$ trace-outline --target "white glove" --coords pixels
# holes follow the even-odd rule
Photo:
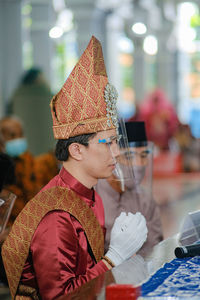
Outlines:
[[[140,249],[147,238],[147,234],[148,230],[147,231],[146,221],[144,217],[141,213],[137,212],[136,214],[128,213],[128,215],[124,212],[122,212],[119,217],[117,217],[112,228],[111,232],[111,236],[109,248],[108,252],[105,254],[116,266],[120,264],[125,260],[129,258],[134,254]]]

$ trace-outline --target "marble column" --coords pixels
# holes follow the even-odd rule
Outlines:
[[[31,32],[30,37],[33,49],[33,60],[34,66],[41,68],[45,75],[45,76],[49,83],[51,82],[51,61],[53,54],[53,42],[49,35],[49,31],[55,24],[55,17],[51,1],[46,0],[40,1],[31,1],[32,8],[31,15],[32,21]]]
[[[20,79],[22,72],[22,45],[21,22],[21,0],[0,0],[0,118],[6,113],[6,105],[9,101],[10,98]]]
[[[158,43],[157,64],[157,77],[158,87],[162,88],[166,93],[168,97],[172,102],[172,103],[176,105],[177,99],[177,87],[178,83],[177,78],[177,65],[176,52],[168,48],[168,40],[170,32],[167,30],[167,26],[164,26],[165,30],[162,30],[158,35]]]
[[[123,31],[123,21],[117,14],[113,13],[108,17],[107,22],[107,69],[108,77],[110,78],[110,82],[116,87],[119,94],[119,99],[121,94],[122,88],[122,84],[120,71],[119,64],[119,57],[120,51],[118,45],[119,40],[121,35]]]
[[[146,85],[146,69],[145,54],[143,48],[143,37],[138,36],[133,39],[134,45],[134,63],[133,68],[134,66],[133,86],[135,91],[135,98],[137,102],[140,102],[144,97],[146,93],[146,89],[145,91]]]
[[[95,1],[91,0],[75,0],[77,1],[72,0],[68,0],[67,3],[67,7],[72,10],[74,17],[75,28],[77,37],[78,51],[78,56],[80,56],[83,52],[87,46],[88,43],[92,35],[95,35],[98,39],[102,40],[102,35],[99,30],[97,25],[101,26],[99,22],[101,17],[96,10],[96,6]],[[96,19],[95,21],[94,14],[96,14]]]

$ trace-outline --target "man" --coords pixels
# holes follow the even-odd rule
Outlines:
[[[93,188],[99,178],[109,177],[115,168],[115,159],[119,154],[117,139],[116,91],[108,82],[100,42],[93,36],[88,46],[60,91],[51,101],[51,108],[54,136],[58,141],[56,147],[56,157],[63,162],[63,167],[58,175],[47,184],[40,193],[30,200],[18,217],[7,240],[3,246],[3,257],[12,297],[16,295],[28,295],[35,299],[41,298],[46,300],[55,299],[119,264],[133,255],[145,242],[147,235],[146,221],[140,213],[135,215],[122,213],[116,220],[112,230],[110,248],[104,257],[104,213],[102,201]]]
[[[125,188],[123,191],[120,184],[113,175],[106,179],[100,179],[96,187],[96,190],[101,197],[103,201],[105,213],[105,223],[106,231],[105,248],[107,251],[110,241],[110,235],[113,224],[116,217],[119,216],[122,211],[135,213],[140,211],[145,217],[147,222],[148,234],[147,240],[138,253],[144,256],[147,255],[154,245],[162,240],[162,233],[159,209],[152,196],[152,165],[153,143],[147,141],[145,126],[145,122],[126,122],[126,129],[128,138],[134,174],[134,181],[125,181]]]
[[[15,177],[16,179],[14,184],[7,186],[8,190],[16,194],[17,198],[14,205],[9,221],[11,225],[19,213],[23,208],[30,198],[31,199],[41,188],[37,188],[37,183],[34,168],[34,158],[28,150],[27,140],[24,135],[22,122],[17,117],[9,116],[10,117],[5,117],[0,120],[0,131],[3,137],[4,141],[5,147],[4,151],[12,158],[14,163]]]

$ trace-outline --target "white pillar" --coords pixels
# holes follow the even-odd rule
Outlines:
[[[113,13],[108,17],[107,22],[107,70],[108,76],[110,83],[114,85],[116,88],[119,94],[119,98],[121,97],[122,85],[121,75],[119,65],[119,53],[120,55],[118,44],[121,35],[123,30],[123,21],[117,14]]]
[[[96,7],[95,5],[95,1],[91,0],[75,0],[77,1],[72,0],[68,0],[67,3],[68,8],[72,10],[74,15],[75,27],[77,36],[78,50],[78,56],[82,56],[81,55],[87,46],[88,43],[92,35],[95,35],[94,29],[92,25],[93,22],[92,22],[94,11]]]
[[[22,46],[21,23],[21,0],[1,0],[0,3],[0,118],[5,114],[5,108],[13,92],[17,85],[20,80],[22,73]]]
[[[136,37],[133,39],[134,45],[134,63],[133,68],[134,66],[133,84],[135,92],[135,99],[140,102],[144,97],[146,93],[146,67],[145,54],[143,48],[143,37]]]
[[[31,19],[32,17],[31,36],[31,40],[33,48],[33,60],[34,66],[41,68],[45,75],[45,76],[49,83],[51,82],[51,65],[50,63],[52,58],[53,52],[53,42],[49,35],[49,30],[54,26],[55,22],[54,13],[52,5],[52,1],[45,0],[41,1],[32,1],[31,6],[32,4]]]
[[[169,35],[169,34],[168,30],[167,32],[163,30],[158,36],[158,43],[157,64],[157,73],[158,87],[162,88],[165,91],[172,103],[176,104],[177,98],[176,89],[177,91],[177,68],[176,55],[174,51],[169,51],[171,50],[167,48],[167,43]]]

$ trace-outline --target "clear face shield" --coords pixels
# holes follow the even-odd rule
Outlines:
[[[0,193],[0,234],[4,234],[3,233],[6,228],[7,223],[9,219],[13,206],[17,196],[10,192],[5,189],[3,189]]]
[[[152,182],[153,160],[153,145],[155,145],[151,142],[130,142],[129,145],[129,153],[132,166],[134,175],[134,180],[131,188],[131,182],[130,185],[126,187],[131,189],[134,185],[138,191],[143,190],[150,194],[152,193]]]
[[[116,134],[116,136],[113,136],[109,138],[102,140],[98,141],[101,143],[105,143],[109,147],[115,166],[115,170],[114,168],[113,173],[112,180],[118,182],[120,185],[121,190],[124,191],[126,186],[126,182],[133,182],[134,179],[133,170],[131,159],[131,155],[129,150],[129,146],[126,132],[124,120],[120,119],[119,121],[118,119],[119,125],[119,129]],[[118,155],[116,157],[116,153],[117,151]]]

